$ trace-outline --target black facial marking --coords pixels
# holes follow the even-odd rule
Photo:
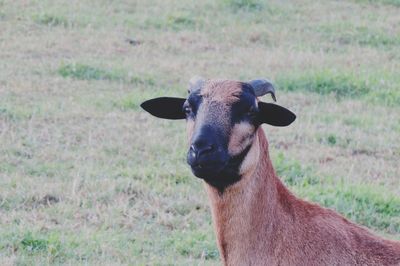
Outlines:
[[[197,112],[201,103],[202,103],[202,97],[199,90],[197,90],[191,93],[186,101],[183,106],[183,110],[186,114],[187,118],[194,118],[197,114]]]
[[[256,117],[258,110],[258,106],[256,103],[256,99],[254,93],[251,88],[249,89],[244,89],[242,94],[241,94],[239,98],[240,100],[232,105],[231,110],[231,124],[232,126],[237,123],[244,121],[251,123],[249,124],[253,124],[257,127],[258,125],[255,123],[257,122]]]
[[[241,180],[241,176],[239,173],[240,167],[244,159],[250,150],[251,144],[244,149],[241,153],[231,158],[226,166],[223,171],[221,171],[217,176],[211,177],[213,176],[203,178],[208,184],[214,187],[218,190],[221,195],[226,188],[232,185]]]
[[[215,172],[211,172],[203,175],[197,172],[197,176],[205,180],[210,185],[214,187],[222,194],[226,188],[241,180],[240,169],[244,159],[247,155],[252,143],[251,143],[246,147],[237,155],[233,156],[229,156],[225,166],[221,169]],[[247,84],[243,83],[242,86],[242,92],[236,96],[238,97],[238,101],[233,104],[230,108],[230,127],[233,128],[237,124],[243,122],[247,122],[254,125],[256,129],[259,125],[257,123],[257,119],[258,106],[256,102],[256,97],[253,88]],[[228,144],[231,132],[225,132],[224,135],[217,138],[217,134],[209,137],[219,139],[224,138]],[[194,95],[189,97],[188,103],[189,101],[194,108],[197,103],[201,102],[196,99],[196,95]],[[228,147],[224,145],[224,148],[226,155]],[[251,134],[244,139],[246,139],[252,136]],[[196,171],[194,171],[194,172],[196,176]]]

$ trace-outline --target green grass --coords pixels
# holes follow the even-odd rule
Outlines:
[[[383,105],[396,106],[400,106],[400,91],[398,83],[393,82],[385,82],[384,75],[377,76],[376,74],[347,72],[332,70],[318,70],[305,72],[307,71],[282,74],[276,78],[276,82],[280,90],[293,92],[294,91],[298,91],[316,93],[322,95],[327,95],[332,96],[339,100],[341,99],[356,98],[363,98],[374,103],[378,103]],[[399,78],[388,78],[396,80]]]
[[[2,107],[0,110],[0,116],[4,119],[8,120],[13,121],[21,119],[26,119],[30,117],[30,115],[29,111],[28,111],[23,108],[13,107],[9,106],[11,107]]]
[[[50,27],[57,26],[61,26],[66,27],[71,24],[65,17],[61,16],[46,14],[41,14],[33,17],[33,20],[39,24],[45,25]]]
[[[371,91],[371,87],[365,81],[358,78],[355,74],[343,73],[338,73],[334,71],[327,70],[325,71],[320,71],[309,73],[301,73],[297,75],[279,77],[276,82],[279,86],[279,88],[288,91],[301,91],[317,93],[323,95],[328,95],[330,94],[338,98],[344,98],[362,96],[366,95]]]
[[[250,11],[259,10],[263,8],[263,1],[253,0],[223,0],[224,4],[235,10],[235,11],[242,10]]]
[[[182,13],[177,13],[171,14],[167,16],[166,25],[171,28],[176,30],[187,29],[191,29],[193,30],[196,24],[195,20],[192,18],[191,14],[180,12]]]
[[[63,65],[58,69],[58,73],[63,77],[71,77],[76,79],[85,80],[122,80],[123,78],[120,74],[116,73],[113,73],[109,71],[82,64],[69,64],[67,65]]]
[[[64,78],[69,77],[81,80],[123,80],[123,76],[117,72],[113,72],[98,68],[87,65],[79,64],[70,64],[66,65],[61,65],[57,72]]]
[[[400,45],[400,38],[395,32],[391,32],[385,28],[380,28],[380,29],[369,26],[356,26],[351,23],[345,22],[338,22],[334,23],[330,23],[325,25],[320,25],[318,31],[321,32],[321,37],[335,43],[339,43],[342,45],[358,45],[362,47],[367,46],[378,48],[388,48]]]
[[[153,118],[141,110],[140,103],[150,98],[162,96],[184,97],[191,75],[247,80],[257,77],[269,78],[275,82],[278,103],[297,113],[297,120],[288,128],[264,128],[268,137],[274,166],[284,182],[299,196],[336,210],[348,218],[390,238],[400,239],[399,219],[400,127],[400,45],[397,1],[301,1],[296,4],[279,1],[233,0],[211,1],[120,1],[92,3],[84,0],[77,5],[68,1],[0,1],[1,36],[0,41],[0,223],[0,265],[220,265],[207,197],[200,180],[192,175],[185,161],[186,145],[185,121],[164,121]],[[138,40],[137,45],[130,44],[128,40]]]
[[[168,245],[174,247],[179,254],[183,256],[193,257],[198,259],[203,258],[207,260],[219,259],[219,253],[215,246],[213,238],[207,233],[195,230],[191,230],[186,232],[185,231],[177,233],[171,237],[168,241]]]
[[[358,0],[356,1],[361,3],[363,2],[373,4],[378,4],[382,3],[383,4],[392,5],[396,7],[400,7],[400,1],[398,0],[380,0],[376,1],[370,0]]]
[[[155,85],[155,82],[153,78],[145,75],[139,76],[126,73],[126,72],[113,69],[110,70],[99,68],[84,64],[62,64],[58,69],[58,74],[65,78],[71,78],[81,80],[101,80],[116,81],[134,84],[145,84],[151,86]]]
[[[48,245],[48,243],[46,240],[40,239],[33,239],[31,235],[27,235],[20,243],[23,248],[29,252],[36,252],[42,250],[46,250]]]

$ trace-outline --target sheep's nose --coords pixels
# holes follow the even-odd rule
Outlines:
[[[203,156],[207,154],[212,153],[215,149],[215,145],[211,143],[207,143],[206,141],[198,140],[197,139],[190,147],[190,152],[192,156],[198,159]]]
[[[216,166],[214,165],[221,160],[222,149],[221,144],[221,140],[216,132],[215,128],[208,126],[203,126],[198,132],[197,134],[194,134],[187,156],[187,160],[188,164],[192,167],[205,169],[204,168]]]

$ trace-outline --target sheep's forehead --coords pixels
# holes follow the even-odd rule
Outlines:
[[[225,80],[208,80],[204,85],[200,92],[200,94],[204,99],[208,101],[219,102],[227,104],[231,104],[235,102],[239,101],[240,94],[242,93],[242,83],[237,81]]]

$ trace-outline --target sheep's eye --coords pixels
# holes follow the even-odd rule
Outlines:
[[[249,109],[246,114],[247,116],[254,117],[256,116],[257,112],[256,108],[253,107],[249,108]]]

